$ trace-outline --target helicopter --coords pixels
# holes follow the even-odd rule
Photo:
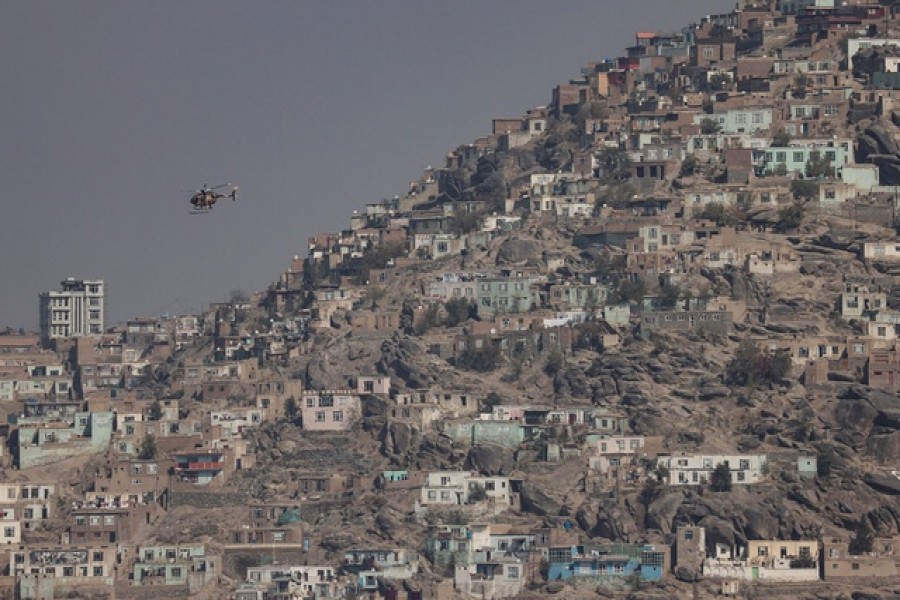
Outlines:
[[[211,187],[205,184],[198,190],[195,190],[189,201],[195,210],[190,214],[203,214],[209,212],[220,198],[230,198],[235,202],[239,186],[233,186],[229,183],[223,184]],[[229,193],[220,193],[215,191],[227,187],[232,187]]]

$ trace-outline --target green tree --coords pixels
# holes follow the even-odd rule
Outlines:
[[[292,421],[296,419],[299,413],[299,409],[298,404],[296,400],[293,396],[289,396],[285,402],[284,409],[285,415],[287,419]]]
[[[157,445],[154,436],[148,432],[142,440],[138,451],[137,458],[143,460],[148,460],[156,458],[158,451]]]
[[[374,308],[387,296],[387,289],[383,286],[371,285],[366,288],[365,297],[366,305],[370,308]]]
[[[477,230],[480,225],[480,216],[475,213],[461,211],[457,211],[450,223],[450,232],[457,235],[462,235],[470,233]]]
[[[813,181],[796,179],[791,181],[790,188],[792,193],[796,199],[805,200],[809,201],[815,199],[818,195],[819,185]]]
[[[709,79],[709,90],[716,92],[725,90],[731,85],[732,79],[723,73],[714,73]]]
[[[597,153],[596,158],[601,178],[604,183],[629,179],[631,175],[631,162],[626,152],[620,149],[604,148]]]
[[[642,301],[646,294],[646,285],[642,279],[626,279],[624,278],[619,280],[616,286],[610,294],[610,304],[635,303]]]
[[[482,372],[489,372],[497,369],[501,363],[502,355],[499,345],[487,339],[483,339],[480,347],[476,347],[477,345],[475,338],[468,337],[465,341],[465,348],[456,358],[456,365],[464,369]]]
[[[682,162],[680,172],[680,176],[687,177],[695,174],[699,166],[699,162],[696,157],[692,154],[686,156]]]
[[[776,229],[783,232],[798,228],[802,223],[805,211],[803,205],[799,203],[795,203],[780,210],[778,215],[779,219],[776,225]]]
[[[720,125],[713,119],[709,118],[702,119],[700,124],[701,128],[701,133],[705,135],[717,134],[720,130]]]
[[[695,218],[699,220],[708,220],[714,222],[719,226],[723,226],[730,223],[731,217],[727,208],[722,202],[713,201],[706,204],[701,210],[694,213]]]
[[[423,314],[415,325],[414,332],[417,335],[422,335],[431,329],[440,325],[441,323],[441,315],[440,313],[441,307],[440,303],[435,302],[428,305]]]
[[[488,495],[485,487],[477,483],[476,483],[469,488],[468,499],[468,503],[474,503],[486,500],[488,499]]]
[[[810,153],[807,163],[805,166],[805,175],[812,178],[825,177],[830,177],[834,176],[834,170],[831,159],[827,154],[823,154],[817,150]]]
[[[162,418],[163,414],[163,410],[160,402],[157,398],[149,405],[148,410],[148,419],[152,421],[158,421]]]
[[[676,307],[681,296],[681,290],[680,286],[674,283],[666,282],[661,286],[660,291],[659,300],[662,307],[668,309],[672,309]]]
[[[465,298],[452,298],[444,303],[444,309],[446,313],[445,325],[449,327],[453,327],[467,321],[472,315],[473,305]]]
[[[772,142],[772,146],[779,147],[788,147],[791,141],[791,137],[787,131],[784,128],[780,129],[774,134]]]
[[[715,469],[711,475],[710,488],[712,491],[719,492],[727,492],[732,490],[732,474],[728,465],[724,462],[716,465]]]
[[[558,349],[554,348],[548,355],[544,366],[544,370],[547,375],[553,376],[561,370],[564,364],[564,359],[562,354]]]
[[[863,516],[859,521],[853,538],[850,543],[848,549],[850,554],[855,555],[859,555],[872,552],[874,545],[875,532],[867,517]]]
[[[769,384],[782,380],[791,370],[791,359],[787,352],[779,351],[774,353],[764,352],[752,340],[744,340],[740,345],[733,359],[726,365],[725,376],[726,382],[733,385],[748,387],[756,387],[763,384]]]
[[[774,171],[774,175],[782,177],[787,175],[788,172],[786,163],[781,162],[781,163],[776,164]]]
[[[806,97],[808,90],[807,88],[812,84],[812,79],[803,74],[798,74],[795,78],[793,83],[792,92],[793,97],[801,99]]]
[[[485,398],[480,404],[479,410],[482,412],[491,412],[495,406],[502,405],[503,403],[503,399],[497,392],[492,391],[487,394]]]

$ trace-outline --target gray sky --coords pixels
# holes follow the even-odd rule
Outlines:
[[[548,103],[552,87],[575,76],[587,62],[621,54],[638,30],[677,29],[707,14],[729,10],[734,2],[722,0],[460,0],[440,3],[417,0],[345,1],[84,1],[9,0],[0,4],[0,56],[4,56],[0,146],[0,207],[5,227],[0,235],[0,325],[37,329],[37,294],[55,288],[65,276],[106,280],[108,326],[132,316],[195,313],[206,303],[226,300],[231,289],[262,290],[286,269],[293,254],[305,254],[306,239],[317,232],[347,228],[352,209],[403,192],[427,165],[442,165],[445,152],[490,131],[491,117],[516,116],[533,106]],[[222,200],[210,215],[189,216],[188,189],[226,182],[242,186],[237,203]]]

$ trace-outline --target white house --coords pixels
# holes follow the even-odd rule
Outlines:
[[[673,456],[658,456],[657,465],[668,470],[669,474],[666,481],[670,485],[700,485],[712,481],[712,475],[718,465],[724,464],[730,468],[732,483],[740,485],[758,483],[763,479],[764,471],[767,461],[766,455],[677,455]]]

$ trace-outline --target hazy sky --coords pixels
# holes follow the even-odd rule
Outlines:
[[[587,62],[621,54],[637,30],[674,29],[734,5],[725,0],[460,0],[436,3],[419,0],[241,1],[82,1],[7,0],[0,5],[0,54],[2,58],[0,157],[0,206],[4,226],[0,238],[0,325],[37,329],[38,292],[57,288],[64,277],[105,279],[107,287],[107,326],[131,317],[198,312],[206,303],[226,300],[231,289],[262,290],[287,268],[294,253],[303,255],[309,235],[347,227],[352,209],[403,192],[428,164],[442,165],[446,151],[489,132],[492,117],[517,116],[528,108],[549,102],[552,87],[576,76]],[[209,215],[189,216],[188,189],[226,182],[242,186],[237,203],[222,200]]]

